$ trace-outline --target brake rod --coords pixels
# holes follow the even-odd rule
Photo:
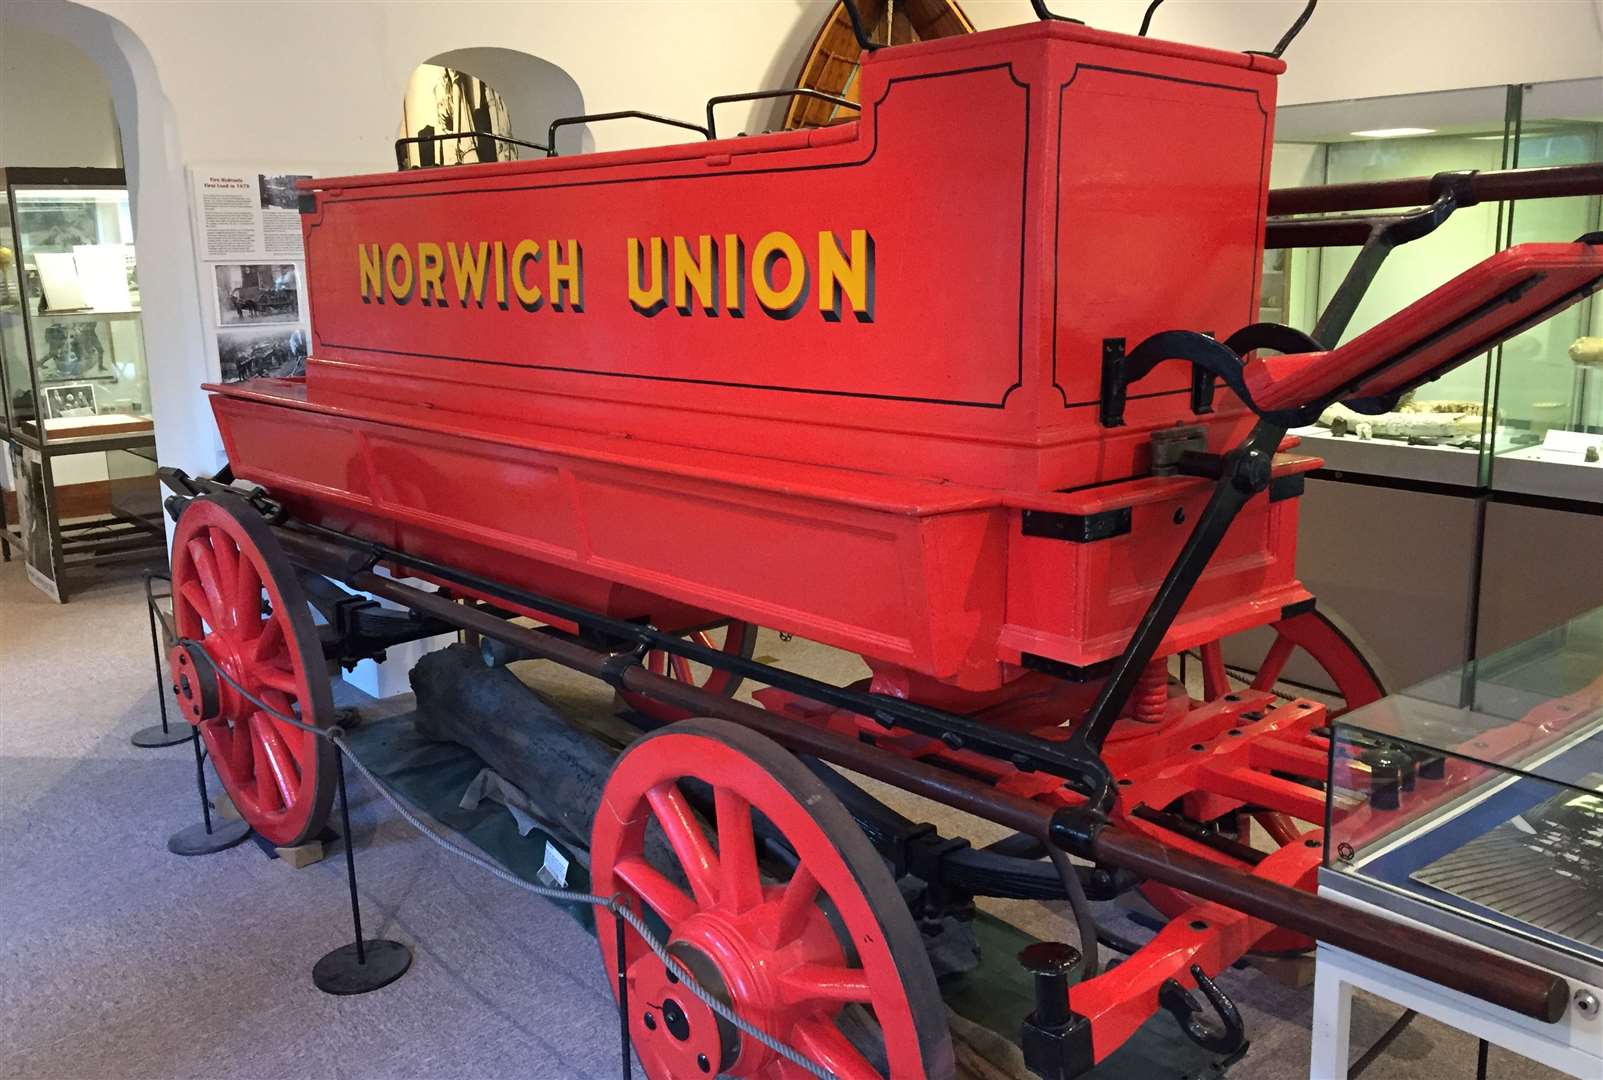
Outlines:
[[[515,624],[473,607],[386,577],[368,569],[368,552],[281,527],[272,529],[294,562],[358,589],[523,650],[532,657],[549,660],[696,714],[729,721],[759,732],[792,752],[813,756],[1087,857],[1369,958],[1537,1020],[1556,1023],[1568,1006],[1569,986],[1562,978],[1520,961],[1220,865],[1113,826],[1084,829],[1084,851],[1065,843],[1060,810],[996,790],[975,780],[771,713],[767,710],[652,673],[639,663],[617,665],[615,657],[574,642]]]

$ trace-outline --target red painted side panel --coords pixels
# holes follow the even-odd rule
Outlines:
[[[314,335],[308,387],[315,401],[428,401],[469,429],[491,416],[826,465],[849,461],[887,474],[1024,490],[1051,490],[1140,472],[1150,428],[1190,420],[1208,425],[1218,446],[1241,428],[1240,410],[1222,394],[1218,413],[1193,418],[1175,372],[1161,371],[1130,401],[1128,428],[1108,434],[1094,420],[1102,340],[1183,325],[1226,333],[1253,320],[1277,63],[1065,26],[1040,24],[884,51],[863,62],[861,121],[835,132],[776,135],[528,163],[319,181],[315,210],[304,217]]]

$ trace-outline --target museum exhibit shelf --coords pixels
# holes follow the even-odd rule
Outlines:
[[[10,491],[0,514],[0,554],[9,559],[16,548],[36,585],[59,600],[67,599],[66,576],[83,565],[146,559],[163,551],[164,537],[159,514],[119,511],[112,489],[122,486],[126,508],[128,487],[144,472],[144,486],[155,492],[154,468],[129,463],[153,458],[155,444],[128,197],[121,169],[6,168],[0,171],[0,443],[4,444]]]

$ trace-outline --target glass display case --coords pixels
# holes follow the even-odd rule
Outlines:
[[[1321,888],[1353,897],[1596,984],[1603,975],[1603,609],[1597,609],[1534,638],[1337,718],[1332,724],[1330,782]]]
[[[0,304],[4,322],[0,387],[4,398],[3,425],[8,432],[29,444],[151,431],[149,380],[142,333],[129,202],[120,169],[4,169],[5,246],[10,252]]]
[[[83,565],[148,558],[165,548],[160,515],[147,513],[153,478],[154,435],[129,201],[121,169],[6,168],[0,171],[0,447],[10,496],[0,507],[0,556],[21,555],[35,584],[52,597],[65,601],[67,573]]]
[[[1603,504],[1603,340],[1603,302],[1592,298],[1414,392],[1391,414],[1362,417],[1338,405],[1299,433],[1331,469],[1357,474],[1477,489],[1492,488]],[[1603,160],[1603,79],[1590,79],[1528,86],[1503,86],[1285,107],[1278,112],[1272,183],[1276,187],[1389,179],[1451,171],[1541,167]],[[1599,198],[1589,197],[1461,207],[1433,234],[1392,251],[1341,338],[1350,339],[1475,263],[1513,244],[1539,240],[1570,240],[1599,228]],[[1356,247],[1271,251],[1264,266],[1261,317],[1309,331],[1356,256]]]

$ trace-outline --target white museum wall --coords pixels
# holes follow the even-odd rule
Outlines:
[[[89,56],[63,38],[0,16],[0,166],[85,167],[122,167],[122,153],[109,88],[99,68]]]
[[[83,51],[61,37],[0,17],[0,167],[122,167],[121,145],[108,83],[97,64]],[[107,479],[104,454],[59,457],[54,464],[55,483],[62,486]],[[13,488],[8,455],[0,458],[0,488]]]
[[[13,0],[6,17],[64,35],[105,64],[119,108],[136,205],[159,449],[164,462],[192,469],[213,469],[216,443],[208,408],[195,387],[207,377],[182,170],[187,162],[362,162],[376,171],[394,168],[391,145],[406,79],[417,64],[460,50],[517,46],[554,65],[577,86],[589,111],[636,108],[696,118],[712,93],[788,85],[828,6],[825,0],[746,3],[615,0],[513,4],[481,2],[380,4],[339,0],[284,9],[264,19],[261,4],[239,0],[200,4],[163,0]],[[1515,81],[1541,81],[1603,74],[1603,10],[1597,0],[1494,0],[1449,4],[1326,0],[1291,51],[1281,101],[1289,103]],[[1296,17],[1302,0],[1176,0],[1159,11],[1153,28],[1160,36],[1236,48],[1267,48]],[[1055,6],[1100,27],[1133,30],[1144,2],[1056,2]],[[965,0],[964,9],[982,29],[1033,19],[1026,0]],[[589,132],[599,150],[660,142],[663,132],[643,123],[598,124]],[[735,108],[728,121],[733,130],[743,119]],[[754,105],[758,125],[771,114]]]

